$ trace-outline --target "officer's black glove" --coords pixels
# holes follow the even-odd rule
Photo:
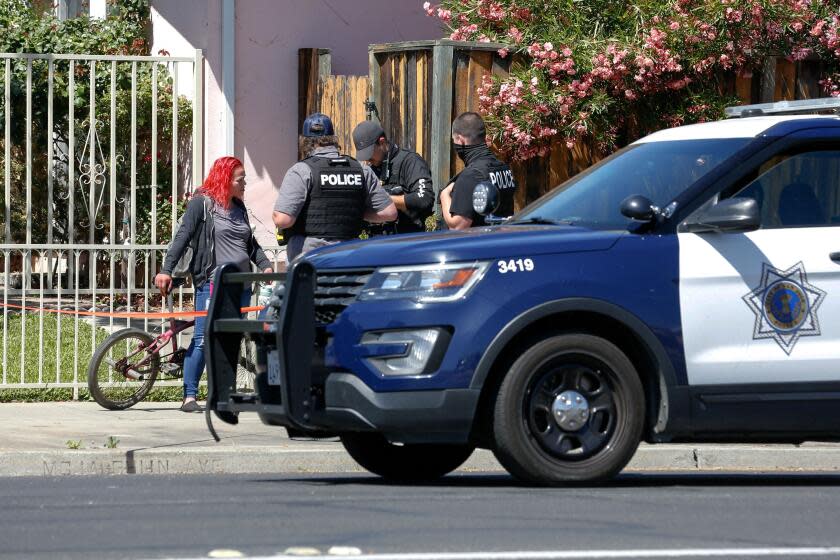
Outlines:
[[[393,196],[397,196],[404,195],[404,188],[400,185],[385,185],[384,188],[389,195]]]
[[[276,228],[276,236],[277,242],[280,247],[284,246],[288,243],[289,237],[285,229]]]

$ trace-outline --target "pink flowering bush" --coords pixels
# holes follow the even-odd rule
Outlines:
[[[503,79],[486,77],[479,91],[480,105],[491,131],[493,142],[518,161],[546,154],[552,142],[560,138],[571,148],[577,141],[592,141],[602,154],[658,128],[721,118],[724,106],[740,103],[733,95],[725,93],[733,75],[750,76],[768,55],[785,56],[790,60],[820,59],[827,75],[820,83],[828,95],[840,96],[840,0],[592,0],[443,0],[423,3],[428,14],[441,20],[454,40],[502,43],[500,57],[513,57],[510,76]]]

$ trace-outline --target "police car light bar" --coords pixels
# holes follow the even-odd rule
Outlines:
[[[827,98],[822,98],[792,101],[782,101],[771,103],[756,104],[740,106],[726,107],[725,112],[727,118],[743,118],[757,116],[773,115],[796,114],[811,114],[826,111],[830,111],[836,113],[840,110],[840,98],[832,97]]]

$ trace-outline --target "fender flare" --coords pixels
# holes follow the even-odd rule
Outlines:
[[[543,303],[520,314],[505,326],[493,339],[479,361],[470,384],[471,389],[482,389],[494,363],[508,343],[517,335],[534,322],[551,315],[566,312],[590,312],[604,315],[618,322],[634,333],[647,348],[658,366],[655,373],[658,379],[661,398],[656,425],[654,431],[658,433],[665,431],[665,427],[669,422],[669,411],[676,412],[670,404],[673,398],[680,394],[677,376],[672,363],[663,345],[644,322],[627,310],[609,302],[592,298],[568,298]]]

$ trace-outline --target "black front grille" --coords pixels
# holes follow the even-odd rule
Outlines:
[[[331,324],[345,308],[356,299],[372,274],[374,269],[355,269],[353,270],[340,270],[320,271],[316,273],[316,287],[314,295],[315,315],[315,325],[323,326]],[[269,302],[270,313],[278,316],[285,293],[285,286],[279,283],[275,288],[272,298]]]
[[[371,269],[356,269],[352,270],[340,270],[316,271],[316,287],[314,297],[316,324],[323,325],[331,324],[346,307],[356,300],[362,289],[369,279],[374,270]]]

